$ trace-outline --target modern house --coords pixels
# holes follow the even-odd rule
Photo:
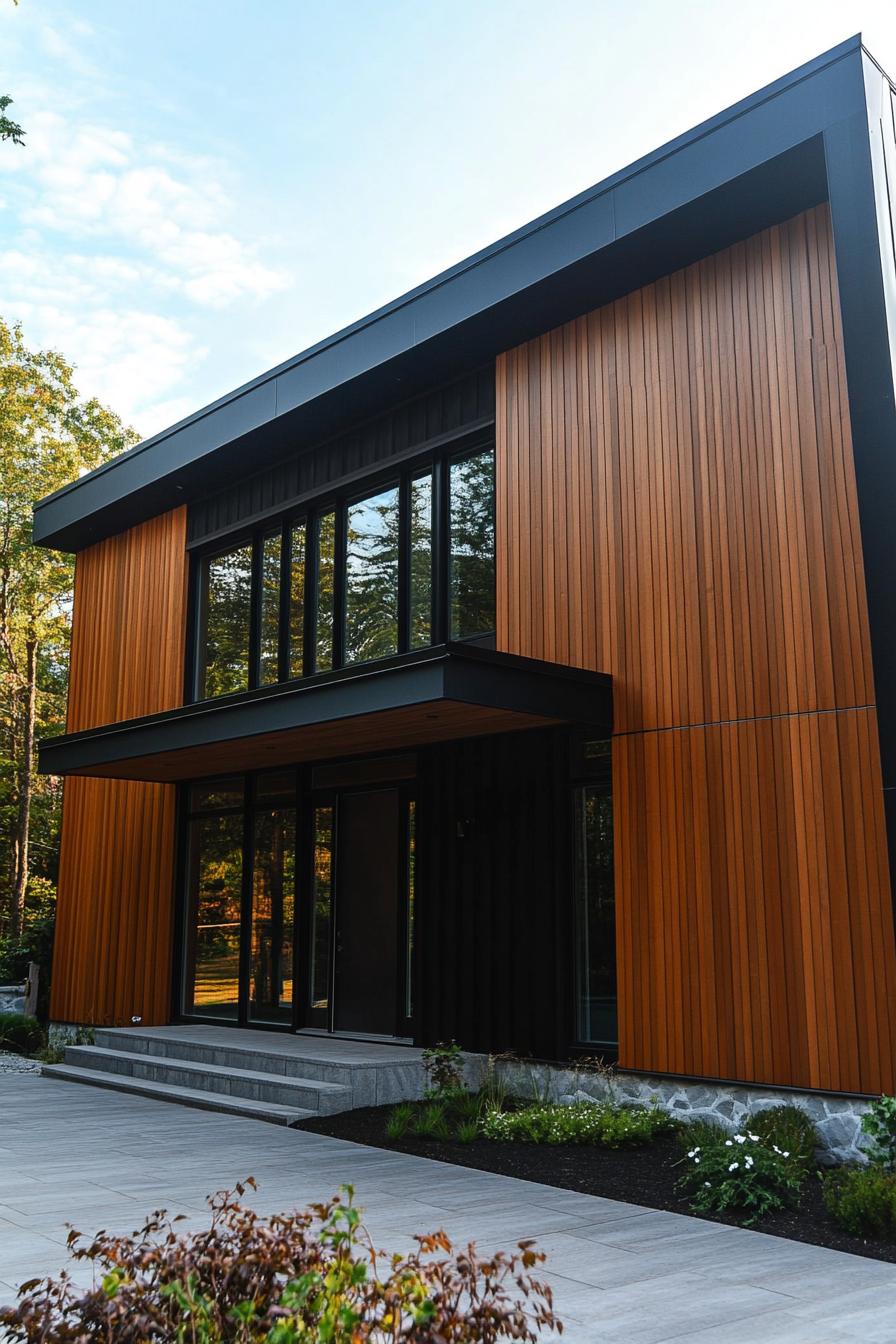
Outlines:
[[[426,1043],[453,1037],[470,1050],[519,1052],[544,1061],[613,1054],[625,1070],[858,1094],[896,1091],[896,573],[896,92],[855,37],[432,280],[37,504],[36,543],[77,553],[68,732],[41,745],[41,769],[66,777],[52,1015],[59,1022],[106,1025],[204,1023]]]

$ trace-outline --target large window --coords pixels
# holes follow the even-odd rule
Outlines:
[[[226,695],[385,658],[451,640],[490,639],[495,627],[494,451],[490,446],[419,463],[376,483],[368,492],[328,498],[298,517],[288,516],[230,548],[199,559],[198,572],[194,694],[199,699]]]
[[[185,980],[185,1012],[233,1020],[238,1016],[241,912],[243,873],[243,784],[226,781],[219,785],[204,785],[191,789],[188,855],[189,871],[189,895],[187,960]]]
[[[575,794],[577,938],[578,1036],[583,1043],[615,1044],[618,1038],[617,1017],[615,903],[613,856],[613,804],[609,742],[593,742],[584,745],[585,769],[593,778],[577,788]]]
[[[207,558],[203,563],[199,629],[199,698],[206,698],[248,689],[250,682],[250,622],[253,563],[252,546],[244,545],[228,552]]]

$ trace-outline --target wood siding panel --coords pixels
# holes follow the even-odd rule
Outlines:
[[[53,1020],[97,1024],[127,1024],[136,1016],[148,1025],[168,1022],[170,1010],[175,791],[174,786],[71,777],[65,781],[51,1005]],[[182,703],[186,601],[186,508],[180,508],[80,552],[77,557],[68,721],[69,732],[176,707]]]
[[[497,362],[498,649],[609,672],[614,676],[614,764],[621,1062],[631,1068],[842,1090],[894,1089],[896,963],[865,590],[834,255],[828,207],[823,205],[502,355]]]

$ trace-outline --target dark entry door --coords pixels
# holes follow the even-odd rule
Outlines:
[[[400,792],[395,788],[341,794],[338,807],[336,874],[336,923],[334,1025],[336,1030],[392,1035],[396,1031],[399,916],[399,838]]]

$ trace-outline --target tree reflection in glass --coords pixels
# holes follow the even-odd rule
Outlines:
[[[334,825],[334,810],[331,805],[314,808],[313,895],[311,949],[311,1009],[326,1010],[328,1003],[332,900]]]
[[[279,531],[264,538],[261,553],[262,570],[261,581],[259,685],[275,684],[279,679],[280,578],[281,536]]]
[[[613,1043],[617,1038],[616,945],[613,851],[613,816],[612,795],[605,786],[588,785],[579,790],[576,798],[579,1016],[579,1036],[582,1041]]]
[[[304,643],[306,548],[306,523],[302,521],[293,526],[291,535],[289,633],[289,677],[294,678],[302,677],[304,671]]]
[[[347,506],[347,529],[345,629],[345,662],[349,664],[388,656],[398,651],[398,591],[400,542],[399,519],[399,491],[397,486]]]
[[[430,644],[432,637],[432,518],[433,498],[432,471],[410,482],[410,516],[409,520],[410,558],[409,588],[410,598],[409,627],[409,645],[411,649],[423,648]]]
[[[254,820],[250,988],[250,1012],[253,1019],[272,1022],[290,1020],[293,989],[293,938],[295,882],[295,812],[293,808],[280,808],[256,812]]]
[[[224,554],[210,558],[205,562],[203,578],[202,627],[199,644],[202,661],[200,667],[200,698],[208,698],[247,689],[249,684],[249,641],[252,574],[252,547],[247,545]]]
[[[243,855],[243,817],[241,812],[198,817],[191,824],[190,848],[191,870],[189,926],[190,964],[188,970],[185,1012],[236,1019],[238,999],[242,869]]]
[[[335,513],[331,512],[319,517],[316,525],[317,557],[317,589],[315,671],[323,671],[331,669],[333,665],[335,572]]]
[[[450,564],[451,638],[460,639],[492,632],[495,627],[495,535],[494,512],[494,459],[492,450],[451,462],[450,469]]]

